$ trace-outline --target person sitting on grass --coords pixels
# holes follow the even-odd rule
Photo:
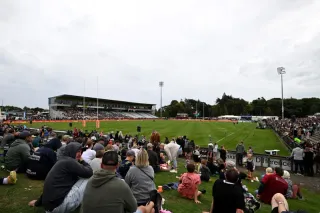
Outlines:
[[[266,167],[265,174],[261,175],[261,179],[263,179],[265,175],[270,175],[274,174],[274,172],[272,168],[270,167],[268,167],[267,169]]]
[[[153,145],[152,143],[148,143],[147,146],[147,151],[149,158],[149,165],[153,167],[155,173],[160,171],[160,166],[158,156],[156,152],[154,151],[153,150]]]
[[[97,150],[96,152],[96,156],[89,164],[91,167],[93,171],[94,172],[95,172],[101,169],[101,163],[103,155],[105,152],[103,147],[102,146],[102,150]]]
[[[307,212],[299,210],[297,211],[289,211],[289,207],[288,203],[286,199],[281,193],[276,193],[272,198],[271,203],[272,209],[271,213],[307,213]]]
[[[215,175],[219,173],[219,169],[217,165],[216,161],[214,162],[213,156],[212,158],[208,158],[207,165],[207,166],[210,170],[211,175]]]
[[[43,206],[46,212],[57,213],[66,213],[71,212],[78,208],[82,202],[83,194],[85,188],[89,178],[92,176],[93,172],[89,164],[81,159],[82,147],[80,143],[76,142],[71,142],[66,146],[65,151],[65,156],[58,161],[53,167],[48,174],[44,182],[44,186],[42,194],[38,200],[33,200],[29,202],[29,206],[33,207],[36,206]]]
[[[56,162],[57,161],[57,157],[56,152],[61,146],[61,142],[58,138],[54,138],[37,150],[34,154],[29,157],[26,173],[28,178],[38,180],[45,180],[46,177],[49,172]]]
[[[270,204],[271,202],[272,197],[277,193],[282,193],[280,194],[286,195],[288,188],[288,184],[282,177],[284,173],[282,168],[278,167],[275,168],[275,173],[271,175],[266,175],[261,181],[261,183],[258,190],[257,198],[261,200],[263,203]]]
[[[211,206],[210,213],[243,213],[245,209],[245,201],[242,187],[241,186],[237,184],[239,178],[239,174],[237,170],[235,169],[230,169],[226,171],[225,176],[225,180],[218,179],[215,182],[212,189],[212,197],[213,197]]]
[[[6,177],[0,178],[0,185],[7,185],[7,184],[11,185],[15,184],[17,180],[17,176],[15,171],[11,171],[8,177]]]
[[[196,144],[195,149],[192,153],[193,160],[195,164],[196,170],[196,172],[200,172],[200,165],[201,161],[200,154],[200,149],[199,151],[200,147],[197,145]]]
[[[89,180],[84,192],[83,200],[81,208],[81,213],[103,213],[107,212],[118,213],[128,212],[145,213],[151,213],[153,208],[154,203],[151,201],[147,206],[143,206],[137,207],[137,203],[135,198],[132,192],[127,184],[116,177],[115,173],[119,164],[117,152],[114,151],[104,152],[102,159],[101,167],[102,169],[94,173],[93,177]]]
[[[199,196],[206,193],[206,190],[199,191],[198,188],[198,187],[201,183],[200,176],[196,173],[195,172],[195,165],[190,163],[187,166],[187,173],[182,174],[179,180],[180,183],[178,187],[178,191],[181,196],[189,199],[193,199],[196,204],[201,203],[198,199]]]
[[[25,173],[27,168],[27,163],[30,156],[31,150],[29,143],[33,142],[32,141],[32,137],[31,134],[27,131],[23,131],[15,138],[17,138],[11,145],[6,155],[5,160],[5,165],[6,169],[11,171],[15,170],[18,173]]]
[[[86,148],[86,149],[82,154],[82,156],[81,156],[84,161],[89,164],[96,156],[96,151],[92,149],[93,145],[93,143],[92,139],[88,139],[85,146]]]
[[[125,182],[128,184],[132,191],[135,198],[136,198],[138,206],[143,205],[143,206],[147,204],[149,200],[150,196],[150,191],[155,190],[156,190],[156,187],[154,181],[154,173],[153,168],[149,165],[148,154],[146,150],[145,149],[141,149],[138,153],[137,157],[135,161],[135,165],[130,167],[129,171],[125,177]]]
[[[286,198],[295,199],[303,199],[302,194],[301,196],[300,185],[298,184],[293,184],[292,180],[290,178],[290,174],[289,172],[285,170],[284,173],[283,177],[284,179],[288,184],[288,188],[287,192],[285,196]]]
[[[121,178],[125,178],[131,166],[134,165],[135,153],[134,151],[130,150],[129,149],[126,153],[126,159],[122,161],[119,167],[117,172],[120,174]]]
[[[207,166],[207,161],[206,159],[202,159],[201,162],[200,168],[200,172],[201,176],[200,177],[201,181],[203,181],[208,182],[210,179],[211,174],[210,170]]]

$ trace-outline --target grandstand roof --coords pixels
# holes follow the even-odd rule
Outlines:
[[[126,101],[116,100],[106,99],[98,98],[99,101],[111,102],[116,103],[120,103],[136,105],[145,105],[152,106],[157,104],[142,103],[134,102],[130,102]],[[54,98],[71,99],[81,99],[82,101],[83,97],[83,96],[72,95],[65,94],[61,95],[52,97],[49,98]],[[85,99],[88,100],[92,100],[96,101],[98,99],[95,97],[89,97],[85,96]]]

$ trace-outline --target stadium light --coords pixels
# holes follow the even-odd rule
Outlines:
[[[281,77],[281,88],[282,104],[282,119],[284,119],[284,106],[283,91],[283,75],[286,74],[285,68],[283,67],[278,67],[277,70],[278,73]]]
[[[162,109],[163,111],[162,106],[162,89],[164,85],[164,82],[162,81],[159,82],[160,92],[160,118],[162,118]]]

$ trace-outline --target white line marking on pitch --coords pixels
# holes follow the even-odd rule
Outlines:
[[[236,134],[234,133],[236,132],[232,133],[224,137],[216,142],[217,143],[223,140],[227,137],[232,136],[230,135]]]

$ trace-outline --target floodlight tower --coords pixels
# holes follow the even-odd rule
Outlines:
[[[162,89],[164,85],[164,82],[162,81],[159,82],[160,92],[160,118],[162,118],[162,110],[163,112],[162,105]]]
[[[282,119],[284,119],[284,106],[283,91],[283,75],[286,74],[285,68],[283,67],[278,67],[277,70],[278,73],[281,77],[281,89],[282,105]]]

